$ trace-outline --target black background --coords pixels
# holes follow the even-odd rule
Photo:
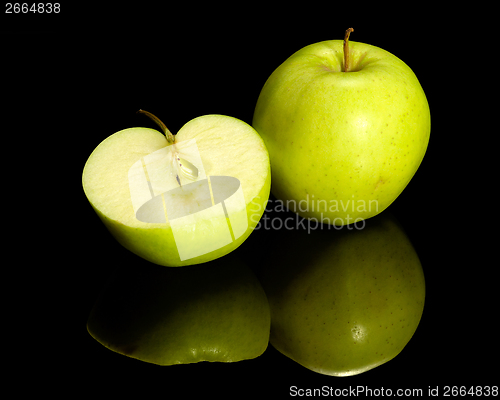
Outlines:
[[[145,399],[154,393],[170,399],[194,394],[238,398],[246,394],[288,398],[290,385],[306,388],[367,386],[372,389],[424,389],[439,387],[441,395],[447,386],[497,385],[490,362],[498,358],[497,332],[498,306],[494,271],[497,263],[486,256],[497,231],[481,224],[491,219],[488,198],[479,194],[477,178],[469,165],[474,149],[462,140],[468,126],[463,88],[468,80],[459,79],[460,69],[472,65],[468,59],[446,68],[451,52],[470,46],[466,36],[448,46],[445,41],[460,31],[460,20],[425,12],[420,15],[383,7],[373,11],[355,12],[351,7],[302,5],[309,8],[270,12],[265,6],[220,6],[155,9],[146,3],[105,9],[91,3],[63,7],[60,15],[5,15],[2,35],[4,98],[2,117],[12,133],[6,143],[8,154],[21,154],[30,173],[16,181],[22,193],[32,194],[29,212],[19,218],[23,229],[12,242],[23,243],[17,253],[23,273],[15,282],[18,289],[12,303],[13,340],[20,340],[15,358],[21,371],[42,378],[40,385],[46,392],[64,390],[64,382],[76,392],[114,396],[138,389]],[[106,230],[86,200],[81,185],[81,172],[90,153],[107,136],[131,126],[156,126],[135,112],[141,108],[155,113],[174,133],[194,117],[215,113],[233,116],[251,124],[253,112],[261,87],[275,68],[295,51],[313,42],[343,38],[345,29],[353,26],[352,40],[368,43],[392,52],[408,64],[420,80],[431,109],[431,137],[427,153],[415,177],[390,208],[405,229],[422,260],[427,286],[426,304],[421,323],[410,343],[394,360],[356,377],[336,378],[313,373],[278,353],[271,347],[258,359],[231,364],[201,364],[163,367],[148,364],[108,351],[86,332],[86,320],[96,298],[112,271],[122,263],[146,263],[120,246]],[[246,251],[259,251],[256,231],[242,246]]]

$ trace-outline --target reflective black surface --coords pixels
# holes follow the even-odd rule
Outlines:
[[[38,218],[24,226],[23,250],[18,252],[20,277],[5,283],[21,283],[13,304],[29,298],[31,306],[16,313],[20,322],[13,325],[22,343],[13,347],[28,350],[16,357],[29,369],[55,366],[43,384],[52,389],[69,382],[76,391],[115,397],[139,388],[144,399],[155,393],[167,398],[220,394],[221,398],[239,398],[245,395],[289,398],[290,387],[320,389],[324,386],[342,389],[355,387],[403,389],[436,389],[443,395],[446,386],[494,385],[494,364],[499,355],[496,331],[497,310],[495,202],[489,188],[495,185],[493,178],[486,185],[478,182],[489,170],[473,159],[488,147],[488,138],[478,126],[478,115],[463,105],[476,103],[480,97],[466,94],[464,87],[477,87],[484,71],[469,78],[476,64],[468,37],[474,37],[477,25],[464,27],[455,20],[424,7],[409,19],[384,6],[364,20],[352,6],[302,5],[312,13],[300,10],[272,15],[260,8],[253,14],[254,5],[215,21],[208,10],[166,11],[150,10],[145,6],[129,19],[94,8],[88,20],[79,14],[70,15],[67,27],[50,32],[50,21],[43,24],[48,33],[3,35],[5,79],[16,84],[3,96],[7,101],[4,116],[15,125],[10,131],[27,143],[4,148],[11,154],[22,154],[26,146],[37,151],[37,158],[28,158],[34,179],[45,198],[37,204]],[[201,364],[160,367],[121,356],[102,347],[86,331],[87,319],[96,299],[113,271],[120,265],[131,263],[140,266],[147,263],[120,246],[108,233],[88,203],[81,188],[81,175],[86,159],[102,140],[119,130],[135,126],[157,127],[135,113],[144,108],[159,116],[173,133],[191,119],[209,113],[229,114],[250,124],[259,92],[272,71],[296,50],[320,40],[342,39],[346,28],[355,27],[350,40],[373,44],[392,52],[408,64],[417,75],[427,96],[431,112],[431,138],[425,158],[409,185],[389,208],[408,235],[422,263],[426,281],[426,306],[417,332],[403,351],[392,361],[360,375],[347,378],[335,378],[313,373],[269,347],[259,359],[232,364]],[[267,256],[280,230],[262,230],[254,232],[238,251],[254,258],[253,266],[265,266]],[[25,267],[28,255],[37,255],[30,267]],[[475,130],[469,129],[470,113],[474,114]],[[472,147],[481,141],[481,152]],[[86,21],[85,25],[71,24],[76,21]]]

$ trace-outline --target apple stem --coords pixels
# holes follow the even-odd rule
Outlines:
[[[348,42],[350,34],[350,33],[354,31],[354,28],[350,28],[346,30],[345,34],[344,43],[344,48],[343,46],[344,52],[344,72],[349,72],[350,66],[349,47]]]
[[[169,130],[163,122],[157,117],[151,113],[147,111],[141,109],[136,113],[144,114],[154,121],[161,129],[164,134],[165,134],[167,141],[171,144],[175,143],[175,137]]]

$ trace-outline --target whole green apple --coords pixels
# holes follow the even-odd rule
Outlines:
[[[235,249],[249,236],[261,217],[270,192],[270,165],[267,150],[261,138],[251,126],[235,118],[219,115],[208,115],[196,118],[184,125],[175,136],[153,114],[140,110],[159,124],[166,136],[155,130],[143,128],[125,129],[110,136],[98,145],[87,161],[83,171],[83,189],[91,205],[110,232],[124,247],[147,260],[163,266],[182,266],[202,263],[221,257]]]
[[[205,264],[180,268],[166,268],[151,264],[141,265],[120,266],[92,309],[87,325],[89,333],[104,346],[123,355],[151,363],[162,365],[184,364],[205,361],[232,362],[255,358],[263,353],[268,345],[270,325],[270,312],[266,296],[261,285],[252,271],[232,252],[226,256]]]
[[[371,45],[348,41],[349,29],[343,42],[339,40],[326,41],[310,45],[296,52],[275,70],[265,84],[258,99],[252,124],[263,138],[270,155],[272,175],[272,193],[291,210],[306,218],[314,218],[321,222],[340,226],[372,217],[387,208],[405,188],[417,170],[425,154],[430,134],[430,112],[425,94],[416,76],[406,64],[391,53]]]
[[[270,343],[280,352],[309,369],[322,374],[337,376],[355,375],[372,369],[392,359],[401,352],[416,330],[423,312],[425,296],[425,281],[420,261],[410,241],[392,216],[386,212],[361,224],[366,224],[364,229],[339,230],[312,230],[309,234],[304,230],[282,231],[273,246],[287,246],[287,251],[272,259],[259,273],[271,310],[271,328]],[[301,246],[289,246],[292,242]]]

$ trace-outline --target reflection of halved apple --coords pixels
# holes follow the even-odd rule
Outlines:
[[[166,130],[166,137],[157,131],[145,128],[133,128],[120,131],[104,140],[89,157],[83,172],[83,189],[93,208],[115,238],[126,248],[147,260],[163,266],[181,266],[206,262],[220,257],[234,250],[247,238],[258,222],[265,208],[270,189],[270,166],[267,150],[261,138],[251,126],[235,118],[219,115],[207,115],[195,119],[184,125],[175,137]]]
[[[89,333],[101,344],[118,353],[147,362],[162,365],[185,364],[203,361],[232,362],[255,358],[261,355],[268,346],[270,326],[270,312],[266,296],[259,282],[249,267],[243,263],[235,252],[227,256],[203,265],[190,266],[185,268],[164,268],[150,264],[138,266],[124,265],[119,268],[101,294],[92,311],[87,324]]]

